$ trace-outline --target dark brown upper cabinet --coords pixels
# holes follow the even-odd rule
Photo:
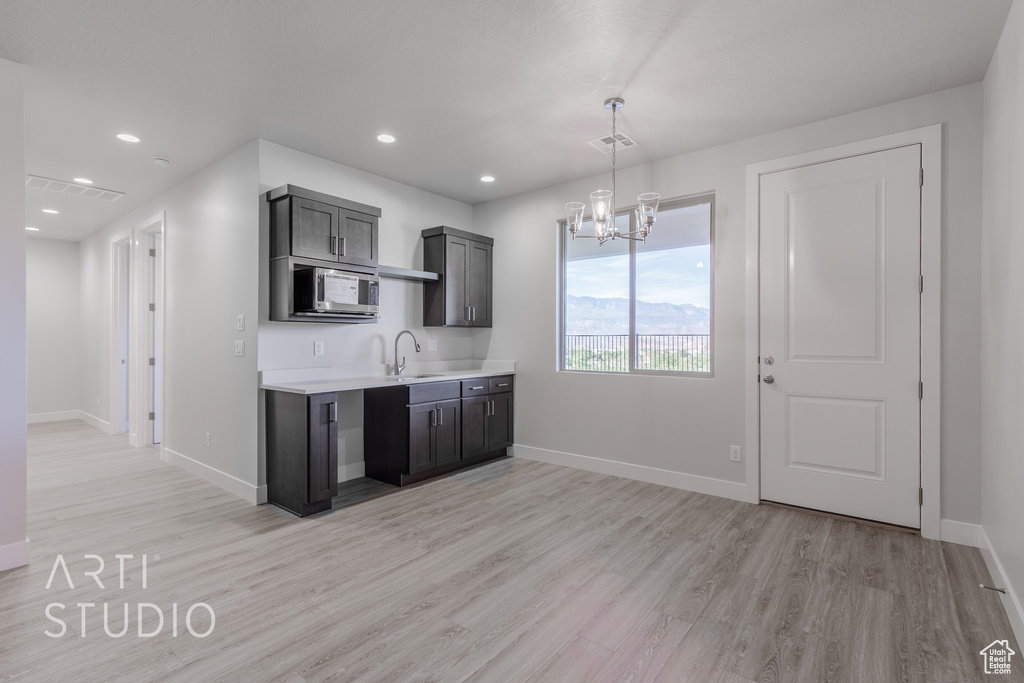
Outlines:
[[[291,185],[286,185],[266,193],[271,206],[271,258],[290,256],[314,259],[322,261],[373,267],[378,266],[378,221],[382,211],[378,208]]]
[[[424,326],[492,327],[492,287],[493,239],[445,226],[422,230],[424,242],[424,270],[441,275],[439,282],[424,282]]]

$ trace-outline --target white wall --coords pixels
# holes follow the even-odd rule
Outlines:
[[[27,563],[29,559],[29,543],[27,538],[26,401],[26,341],[24,172],[23,67],[0,58],[0,571]]]
[[[710,191],[716,192],[715,259],[715,378],[709,379],[556,373],[557,323],[558,222],[567,201],[582,200],[608,176],[575,182],[477,206],[474,211],[474,228],[495,238],[495,324],[491,333],[479,336],[476,356],[517,360],[517,442],[543,456],[545,450],[582,455],[668,471],[646,473],[714,492],[736,493],[734,482],[745,482],[744,464],[729,462],[728,446],[745,444],[744,382],[745,286],[746,165],[936,123],[944,123],[943,338],[942,518],[977,523],[981,515],[981,488],[976,456],[980,442],[979,373],[980,248],[977,229],[981,198],[982,88],[973,84],[638,167],[618,173],[619,196],[630,197],[642,191],[659,191],[665,199]],[[619,161],[628,165],[633,151],[622,154]],[[546,456],[565,461],[573,458],[550,453]]]
[[[260,286],[259,370],[357,366],[366,374],[380,374],[394,362],[394,340],[397,333],[406,328],[413,330],[423,349],[417,354],[410,339],[403,339],[399,353],[406,356],[408,363],[475,358],[473,338],[482,332],[453,328],[424,328],[422,322],[422,284],[403,280],[381,279],[381,316],[377,324],[320,324],[268,322],[268,234],[261,235]],[[471,206],[266,141],[260,141],[260,193],[290,184],[381,208],[379,262],[383,265],[422,270],[422,230],[439,225],[474,231]],[[362,439],[362,392],[349,392],[339,397],[339,466],[357,466],[363,462]],[[316,340],[325,341],[325,355],[315,358],[312,349]],[[437,351],[428,351],[427,340],[437,341]]]
[[[138,225],[162,211],[166,212],[165,241],[165,307],[163,443],[165,458],[253,502],[257,501],[257,405],[258,233],[258,145],[255,140],[81,242],[81,302],[83,318],[81,406],[108,424],[110,420],[111,309],[112,303],[112,245]],[[234,340],[246,341],[246,357],[234,357]],[[236,332],[236,315],[245,314],[248,324],[245,332]],[[205,447],[205,433],[211,433],[211,447]]]
[[[1020,598],[1024,589],[1024,498],[1021,494],[1024,481],[1024,421],[1024,355],[1021,350],[1024,328],[1021,303],[1024,298],[1024,196],[1020,191],[1024,184],[1024,91],[1024,2],[1015,1],[984,82],[985,131],[984,154],[984,206],[982,226],[982,334],[981,403],[983,422],[980,465],[982,472],[982,527],[1004,572],[994,580],[1007,582],[1013,600],[1006,608],[1016,626],[1018,639],[1024,639]]]
[[[28,422],[77,418],[80,398],[80,373],[77,341],[80,335],[80,315],[67,301],[77,301],[79,286],[79,246],[78,242],[29,237],[26,246],[26,290],[28,357]]]

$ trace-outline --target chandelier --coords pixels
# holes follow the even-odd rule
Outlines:
[[[585,204],[581,202],[571,202],[566,204],[566,225],[573,238],[594,238],[599,240],[599,246],[610,240],[621,239],[629,239],[643,242],[650,233],[655,222],[660,195],[652,192],[638,195],[637,200],[638,204],[635,210],[636,222],[636,229],[628,232],[620,232],[615,224],[616,156],[617,137],[616,122],[616,112],[624,106],[623,98],[611,98],[605,101],[604,106],[612,111],[612,190],[597,190],[590,194],[594,235],[579,234],[583,221]]]

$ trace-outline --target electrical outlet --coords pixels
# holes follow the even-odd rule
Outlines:
[[[236,357],[245,357],[245,342],[240,340],[236,340],[234,352]]]
[[[324,341],[314,341],[314,356],[324,356]]]
[[[427,345],[428,351],[436,351],[437,349],[437,341],[434,339],[428,339],[427,341]]]
[[[211,435],[209,432],[205,434],[205,444],[206,448],[210,448],[211,446]]]
[[[244,314],[237,315],[236,323],[236,327],[237,331],[245,331],[245,318]]]
[[[730,445],[730,460],[734,462],[741,462],[742,456],[741,447],[736,445]]]
[[[98,396],[96,396],[95,403],[96,403],[96,407],[99,407],[100,405],[100,397]]]

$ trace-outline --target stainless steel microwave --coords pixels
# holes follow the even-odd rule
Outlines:
[[[379,278],[378,274],[316,267],[312,268],[295,269],[294,274],[295,307],[297,311],[370,315],[377,314],[379,309]]]

